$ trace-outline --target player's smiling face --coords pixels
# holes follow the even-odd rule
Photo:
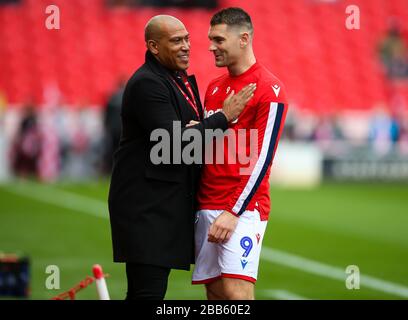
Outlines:
[[[185,70],[189,67],[190,45],[190,41],[189,34],[183,24],[172,26],[166,26],[167,28],[162,38],[158,42],[158,52],[157,56],[161,63],[165,66],[171,70]]]
[[[215,63],[217,67],[226,67],[236,63],[239,58],[241,54],[240,41],[240,34],[235,28],[227,26],[226,24],[219,24],[217,25],[211,26],[208,35],[209,39],[211,43],[209,49],[214,55],[215,59]]]

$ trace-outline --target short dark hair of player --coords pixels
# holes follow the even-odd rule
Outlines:
[[[253,27],[251,19],[248,13],[246,13],[243,9],[236,7],[232,7],[223,9],[214,14],[210,22],[210,25],[213,26],[220,24],[226,24],[227,26],[246,27],[251,34],[253,34]]]

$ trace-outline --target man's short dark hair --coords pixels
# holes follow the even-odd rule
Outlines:
[[[253,34],[253,27],[251,19],[248,13],[242,9],[237,7],[232,7],[223,9],[214,14],[209,25],[214,26],[220,24],[226,24],[227,26],[231,26],[246,27]]]

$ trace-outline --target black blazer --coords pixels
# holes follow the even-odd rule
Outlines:
[[[171,78],[170,72],[159,63],[150,52],[146,52],[146,62],[133,75],[126,85],[122,103],[122,134],[119,146],[114,155],[114,163],[109,193],[109,209],[112,235],[114,262],[130,262],[148,264],[172,268],[189,270],[190,264],[194,262],[194,228],[195,196],[199,175],[199,165],[173,164],[154,165],[150,160],[150,151],[155,142],[150,142],[150,134],[154,129],[163,128],[172,133],[173,121],[181,121],[182,133],[189,120],[200,120],[200,124],[195,126],[203,134],[205,129],[227,129],[227,120],[223,113],[217,113],[206,119],[200,119],[185,99]],[[200,117],[203,113],[196,82],[194,76],[188,78],[198,104]]]

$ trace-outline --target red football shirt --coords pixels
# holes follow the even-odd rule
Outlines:
[[[206,146],[206,162],[203,169],[198,195],[198,205],[200,209],[226,210],[238,216],[246,210],[252,210],[256,209],[260,212],[261,220],[267,220],[270,212],[269,179],[270,169],[282,130],[288,107],[282,83],[264,67],[257,62],[245,72],[238,76],[224,75],[212,81],[207,88],[204,105],[204,118],[221,110],[224,102],[233,89],[236,94],[245,86],[251,83],[256,83],[257,87],[254,96],[248,103],[238,119],[229,124],[228,133],[219,139],[215,139]],[[251,140],[251,129],[255,129],[252,134]],[[216,151],[221,150],[221,155]]]

